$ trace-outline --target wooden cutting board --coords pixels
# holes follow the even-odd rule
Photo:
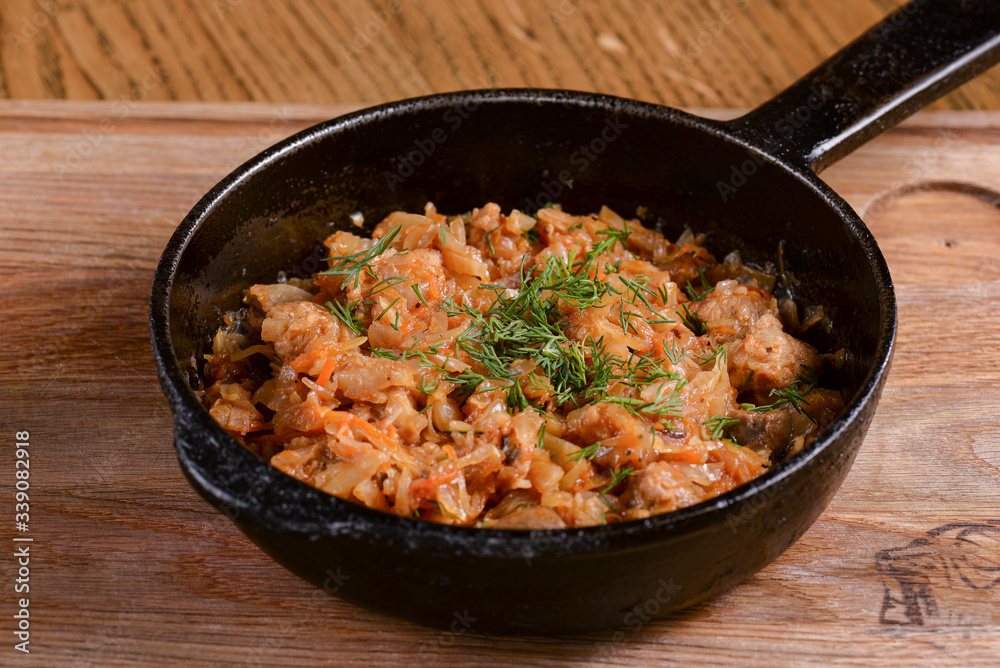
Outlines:
[[[172,230],[198,198],[232,167],[280,138],[348,108],[233,104],[141,104],[0,102],[0,421],[0,516],[3,664],[66,665],[412,663],[480,663],[664,665],[824,665],[836,661],[859,665],[996,665],[1000,652],[1000,225],[1000,113],[938,112],[921,114],[830,169],[824,176],[868,221],[886,256],[897,284],[900,312],[898,351],[874,423],[853,471],[831,505],[806,535],[771,566],[724,596],[672,617],[581,637],[496,639],[465,632],[443,633],[369,612],[314,590],[269,559],[193,491],[178,469],[172,447],[171,416],[156,380],[148,344],[147,302],[154,266]],[[16,608],[14,547],[30,546],[30,656],[13,650]],[[16,531],[14,516],[15,436],[18,431],[30,432],[30,521],[26,532]]]

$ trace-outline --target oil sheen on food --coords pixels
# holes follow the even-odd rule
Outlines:
[[[531,216],[490,203],[463,215],[442,215],[429,202],[422,214],[395,212],[376,225],[371,238],[342,230],[327,238],[329,269],[309,279],[276,277],[275,284],[252,286],[244,296],[245,308],[227,315],[206,357],[204,401],[216,421],[239,441],[285,473],[337,497],[383,511],[434,522],[497,529],[539,529],[589,526],[639,519],[697,504],[749,481],[807,445],[844,408],[841,395],[829,382],[842,362],[844,351],[821,353],[799,338],[812,327],[831,327],[821,308],[774,298],[774,271],[744,265],[736,252],[718,262],[689,229],[673,243],[639,215],[628,221],[606,207],[592,215],[572,215],[553,204]]]

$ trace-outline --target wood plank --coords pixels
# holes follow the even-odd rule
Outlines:
[[[340,0],[334,3],[315,0],[222,0],[157,3],[137,0],[6,0],[0,7],[0,97],[19,99],[187,100],[336,103],[348,100],[369,104],[436,92],[493,86],[569,88],[628,96],[673,106],[753,106],[770,97],[901,4],[905,0],[842,0],[834,5],[820,0],[679,0],[662,4],[631,0],[420,0]],[[937,103],[937,109],[1000,109],[1000,71],[996,69]]]
[[[279,137],[347,110],[341,106],[140,103],[120,115],[114,103],[22,102],[0,103],[0,275],[5,289],[0,295],[0,397],[5,453],[16,430],[31,433],[32,654],[17,665],[227,665],[419,663],[454,665],[519,662],[528,665],[733,665],[994,665],[1000,644],[1000,371],[993,357],[1000,344],[1000,115],[988,112],[930,112],[921,114],[827,171],[826,179],[864,214],[886,255],[899,289],[900,344],[874,424],[854,468],[830,507],[808,533],[775,563],[737,588],[705,604],[661,621],[624,620],[622,629],[565,638],[493,638],[472,633],[441,633],[360,609],[312,588],[272,562],[194,492],[180,473],[171,448],[171,416],[156,381],[146,330],[147,301],[155,262],[173,229],[194,202],[231,167]],[[6,454],[0,475],[7,520],[0,522],[0,540],[12,545],[12,455]],[[13,561],[1,559],[4,583],[13,581]]]

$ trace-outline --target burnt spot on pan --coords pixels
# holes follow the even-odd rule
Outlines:
[[[904,546],[880,551],[875,557],[876,570],[882,575],[884,592],[879,621],[882,625],[922,627],[947,615],[939,600],[942,590],[973,589],[978,595],[992,598],[1000,594],[1000,520],[989,520],[982,523],[955,522],[938,527]]]

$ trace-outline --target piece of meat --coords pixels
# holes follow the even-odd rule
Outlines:
[[[783,331],[781,323],[776,316],[766,312],[754,324],[749,334],[730,354],[728,366],[731,384],[737,388],[743,388],[756,404],[766,404],[772,401],[769,397],[771,390],[785,388],[798,380],[798,376],[808,372],[807,367],[819,374],[820,359],[815,349],[807,343],[798,340]]]
[[[693,313],[697,313],[707,326],[710,340],[715,344],[726,343],[746,337],[760,317],[765,314],[778,315],[776,300],[767,293],[760,289],[740,284],[732,280],[722,280],[713,289],[699,301],[689,302],[688,307]]]
[[[834,420],[844,409],[844,402],[839,392],[829,389],[817,388],[806,395],[805,399],[807,403],[804,407],[806,411],[813,419],[820,430],[833,422]]]
[[[248,449],[308,484],[366,507],[448,524],[508,529],[543,529],[597,525],[643,518],[700,503],[760,475],[775,461],[806,446],[844,407],[838,393],[814,388],[814,373],[838,369],[836,356],[824,356],[788,335],[799,331],[788,305],[780,312],[769,292],[775,278],[745,265],[732,253],[721,268],[703,246],[704,237],[687,230],[672,244],[657,230],[603,207],[597,215],[574,216],[553,205],[529,216],[514,210],[505,216],[496,203],[462,216],[444,216],[429,202],[422,214],[395,212],[379,223],[370,239],[339,231],[326,240],[336,273],[253,287],[244,295],[246,307],[226,315],[206,362],[205,406]],[[578,386],[575,365],[593,370],[591,387]],[[573,364],[574,378],[553,364],[558,346],[566,353],[563,364]],[[761,411],[739,409],[739,401],[753,401]],[[686,283],[697,293],[689,302],[683,291]],[[676,311],[691,309],[684,324]]]
[[[602,402],[585,406],[570,413],[567,417],[565,438],[576,443],[585,444],[601,443],[603,447],[593,459],[594,463],[611,470],[619,470],[629,466],[637,469],[657,455],[653,448],[655,435],[647,426],[642,419],[631,413],[621,405]]]
[[[626,495],[627,503],[630,508],[648,509],[655,513],[666,512],[698,503],[704,498],[704,492],[689,480],[680,469],[668,462],[657,461],[649,464],[637,475]]]
[[[518,508],[507,515],[489,524],[489,528],[522,530],[527,529],[561,529],[567,526],[559,515],[552,509],[540,506]]]
[[[830,424],[844,408],[843,400],[838,392],[820,388],[807,393],[799,402],[803,414],[793,404],[787,403],[768,411],[751,411],[740,409],[730,413],[728,417],[739,419],[739,423],[729,428],[729,432],[737,443],[750,448],[774,461],[780,461],[792,453],[790,446],[798,440],[799,448],[812,441],[819,432]]]
[[[772,411],[758,412],[739,409],[730,413],[728,417],[738,419],[739,423],[728,428],[735,442],[743,446],[752,448],[769,456],[776,452],[784,452],[792,438],[792,417],[791,413],[795,410],[789,405],[785,406]]]

